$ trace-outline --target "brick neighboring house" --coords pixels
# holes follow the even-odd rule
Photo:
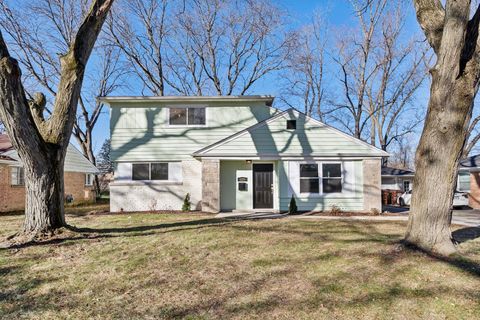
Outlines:
[[[465,159],[460,162],[459,171],[459,178],[457,188],[460,191],[464,191],[469,192],[469,207],[476,209],[480,209],[480,154],[469,157]]]
[[[23,210],[25,205],[25,199],[24,176],[22,164],[7,135],[0,133],[0,212],[5,212],[17,210]],[[94,174],[98,174],[98,169],[81,154],[74,146],[70,144],[67,150],[64,169],[65,171],[65,195],[73,198],[73,202],[86,202],[95,201],[96,196],[93,185]]]

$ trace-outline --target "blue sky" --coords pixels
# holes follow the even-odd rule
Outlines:
[[[315,1],[311,0],[279,0],[275,2],[287,11],[292,19],[292,29],[311,19],[313,11],[317,10],[321,12],[325,19],[332,36],[341,29],[356,27],[356,18],[351,4],[346,0],[319,0]],[[94,133],[94,146],[95,152],[98,152],[103,142],[109,135],[109,108],[106,108],[98,123]],[[276,75],[263,78],[249,94],[266,94],[278,96],[280,88],[277,86]],[[415,17],[413,6],[407,1],[405,7],[406,13],[405,34],[409,35],[421,33],[421,31]],[[419,91],[416,103],[424,109],[428,101],[428,81]],[[117,95],[137,95],[138,93],[127,89],[115,94]],[[327,76],[326,83],[337,81],[332,72]],[[418,134],[421,130],[421,125],[417,129],[417,133],[412,136],[413,139],[418,140]]]

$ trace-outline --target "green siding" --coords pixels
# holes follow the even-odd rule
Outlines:
[[[139,161],[162,160],[178,160],[191,159],[190,154],[198,150],[270,117],[279,111],[266,106],[263,102],[245,104],[238,102],[226,103],[212,102],[207,105],[203,104],[161,103],[142,102],[140,103],[125,103],[112,105],[110,126],[112,141],[112,161]],[[168,126],[168,106],[192,106],[194,105],[205,105],[207,109],[207,127],[185,127]]]
[[[242,210],[248,210],[253,208],[252,177],[252,165],[248,164],[244,161],[221,161],[220,172],[220,184],[221,196],[220,194],[221,209],[225,211],[235,210],[233,209]],[[237,186],[237,176],[248,177],[248,191],[238,191]]]
[[[362,161],[353,161],[354,172],[355,174],[354,178],[355,190],[354,194],[350,194],[335,196],[330,195],[308,196],[295,196],[297,206],[299,211],[320,211],[329,210],[334,205],[346,211],[363,211],[363,178]],[[281,211],[287,211],[291,197],[290,183],[287,176],[288,166],[288,161],[279,161],[278,169],[279,174],[280,196],[280,202],[279,207]]]
[[[369,154],[379,156],[379,152],[371,147],[344,135],[326,126],[317,123],[301,114],[291,111],[264,125],[250,129],[246,133],[213,148],[204,153],[206,155],[236,155],[240,154],[246,156],[266,155],[273,156],[298,156],[302,155],[306,157],[311,156],[329,156],[358,155]],[[297,119],[297,125],[296,130],[286,130],[286,119]]]

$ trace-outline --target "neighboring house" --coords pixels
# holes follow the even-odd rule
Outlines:
[[[463,192],[469,192],[469,205],[471,208],[480,209],[480,155],[475,155],[460,161],[459,169],[459,173],[457,185],[457,190]]]
[[[414,171],[406,169],[401,169],[390,167],[385,166],[381,168],[381,174],[382,204],[386,205],[393,204],[397,204],[398,199],[401,194],[412,189],[413,183]]]
[[[208,212],[265,210],[286,211],[293,193],[299,210],[326,210],[335,205],[344,210],[361,211],[381,209],[380,192],[380,159],[389,154],[366,143],[292,109],[283,112],[271,107],[274,98],[269,96],[227,96],[205,97],[103,97],[99,99],[111,106],[111,156],[115,164],[114,181],[110,186],[111,211],[179,210],[187,193],[191,196],[192,208]]]
[[[25,205],[24,171],[22,164],[7,135],[0,133],[0,212],[5,212],[17,210],[23,210]],[[65,195],[73,197],[73,202],[95,201],[95,193],[93,185],[94,174],[98,173],[96,167],[90,162],[73,146],[69,145],[67,150],[64,169],[65,173],[64,177],[65,181]]]
[[[473,208],[480,208],[480,155],[476,155],[460,161],[457,180],[457,192],[469,192],[469,206]],[[411,170],[403,169],[399,169],[388,167],[382,167],[382,204],[397,204],[397,199],[402,193],[412,189],[415,172]]]

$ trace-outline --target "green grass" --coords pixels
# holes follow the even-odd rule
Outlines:
[[[443,261],[404,248],[396,243],[404,233],[405,223],[325,221],[306,221],[291,219],[252,221],[215,220],[210,216],[191,214],[168,215],[154,214],[84,215],[93,208],[68,208],[67,222],[83,229],[83,234],[66,232],[61,239],[50,243],[0,251],[0,319],[32,318],[37,319],[124,319],[154,318],[219,319],[273,318],[286,319],[475,319],[480,315],[480,276],[477,268],[480,261],[480,238],[463,242],[459,247],[463,260]],[[22,216],[0,216],[0,236],[10,235],[20,227]]]

